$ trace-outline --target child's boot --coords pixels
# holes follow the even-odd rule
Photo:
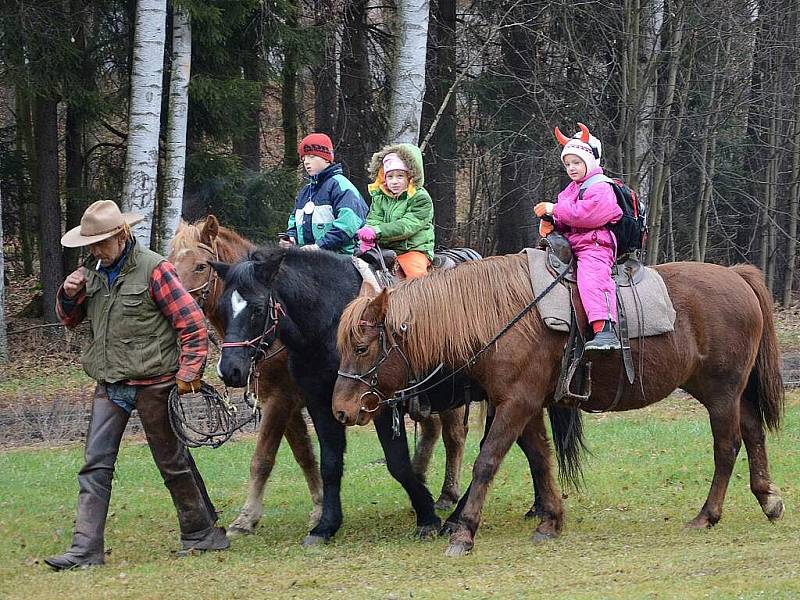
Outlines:
[[[605,352],[619,350],[621,347],[620,341],[614,332],[610,320],[607,320],[602,322],[598,321],[592,323],[593,329],[595,329],[595,334],[594,338],[586,343],[585,348],[585,352]]]

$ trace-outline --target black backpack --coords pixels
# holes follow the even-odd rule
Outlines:
[[[634,251],[643,249],[647,231],[646,206],[632,189],[619,179],[613,179],[601,174],[597,174],[587,179],[581,186],[578,199],[582,199],[585,190],[592,185],[599,182],[609,183],[614,191],[618,204],[622,211],[622,217],[615,223],[606,225],[614,234],[617,241],[617,256],[619,257]]]

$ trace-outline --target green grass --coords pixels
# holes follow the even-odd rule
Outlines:
[[[793,396],[783,433],[768,440],[772,474],[787,503],[786,517],[777,524],[769,524],[749,491],[746,458],[742,451],[730,486],[721,523],[710,531],[685,531],[682,524],[695,516],[707,494],[712,471],[711,440],[705,412],[680,408],[692,400],[672,400],[668,408],[586,418],[587,437],[593,454],[586,463],[586,490],[567,495],[567,529],[559,540],[537,545],[529,541],[534,525],[522,518],[532,499],[527,464],[516,448],[508,455],[489,494],[473,554],[461,559],[445,559],[446,538],[427,542],[413,541],[414,519],[403,491],[389,477],[372,427],[349,431],[343,494],[345,522],[333,545],[305,550],[300,547],[311,505],[303,480],[287,449],[283,447],[267,490],[265,514],[255,536],[235,540],[230,551],[182,559],[170,555],[177,545],[176,516],[145,445],[128,443],[121,452],[107,532],[107,547],[112,549],[106,567],[67,573],[52,573],[36,559],[65,550],[69,542],[76,495],[75,476],[83,460],[81,447],[10,451],[0,455],[0,598],[251,598],[272,597],[325,598],[333,596],[353,598],[547,597],[560,598],[800,598],[800,519],[795,511],[800,464],[800,407]],[[226,525],[235,517],[244,499],[252,441],[245,441],[194,453]],[[477,449],[478,427],[472,428],[464,474],[466,480]],[[439,449],[431,479],[433,488],[441,483],[443,454]]]

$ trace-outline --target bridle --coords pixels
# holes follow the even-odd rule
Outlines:
[[[385,405],[390,405],[394,407],[405,402],[408,396],[417,393],[418,389],[439,373],[443,367],[441,363],[423,379],[418,382],[415,376],[409,360],[393,335],[391,337],[391,345],[388,341],[389,337],[384,322],[376,323],[360,320],[359,325],[363,327],[375,328],[378,330],[380,351],[373,366],[367,371],[363,373],[354,373],[338,370],[338,375],[344,378],[357,381],[369,388],[360,397],[362,412],[373,413]],[[395,350],[401,356],[406,368],[406,380],[411,384],[393,393],[392,397],[388,397],[378,388],[378,371]],[[375,396],[378,400],[374,408],[367,407],[363,399],[369,396]],[[407,326],[404,322],[400,327],[401,331],[407,331]]]
[[[201,285],[186,291],[192,295],[196,292],[201,292],[197,301],[198,306],[203,310],[206,302],[212,290],[216,293],[216,288],[219,278],[216,270],[209,266],[209,272],[207,280]],[[220,259],[216,240],[213,240],[210,245],[201,242],[197,243],[197,247],[207,252],[214,257],[218,263]]]
[[[262,359],[270,357],[267,352],[276,339],[281,315],[285,316],[285,312],[280,302],[274,300],[272,292],[270,292],[268,300],[268,308],[263,330],[261,334],[253,339],[234,342],[222,342],[221,349],[243,347],[254,349],[251,359],[251,369]]]
[[[411,374],[411,367],[408,359],[393,336],[391,336],[391,344],[389,344],[389,336],[386,331],[385,323],[376,323],[360,320],[359,325],[364,328],[374,328],[378,330],[380,352],[371,368],[363,373],[354,373],[338,370],[338,375],[342,377],[360,382],[368,388],[360,397],[362,411],[369,413],[376,412],[380,407],[388,402],[388,398],[378,387],[378,372],[382,364],[396,351],[400,354],[406,366],[407,374]],[[375,396],[378,400],[374,408],[367,408],[364,399],[369,396]]]

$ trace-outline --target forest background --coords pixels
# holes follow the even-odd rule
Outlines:
[[[296,142],[312,130],[328,133],[335,142],[336,159],[366,198],[368,157],[385,143],[400,140],[423,144],[427,187],[435,201],[437,244],[472,246],[484,255],[509,253],[537,243],[532,205],[554,198],[565,182],[552,127],[571,133],[582,120],[603,142],[603,165],[638,191],[649,207],[648,263],[690,260],[730,264],[748,261],[761,267],[777,302],[789,307],[797,294],[797,222],[800,199],[800,8],[794,0],[498,0],[4,0],[0,5],[0,273],[0,298],[4,281],[39,275],[41,318],[54,323],[53,297],[65,274],[77,266],[78,253],[61,249],[59,240],[93,200],[108,199],[149,216],[135,234],[163,252],[180,216],[189,221],[211,214],[254,241],[270,241],[283,229],[301,180]],[[5,354],[6,319],[0,307],[0,358]]]

